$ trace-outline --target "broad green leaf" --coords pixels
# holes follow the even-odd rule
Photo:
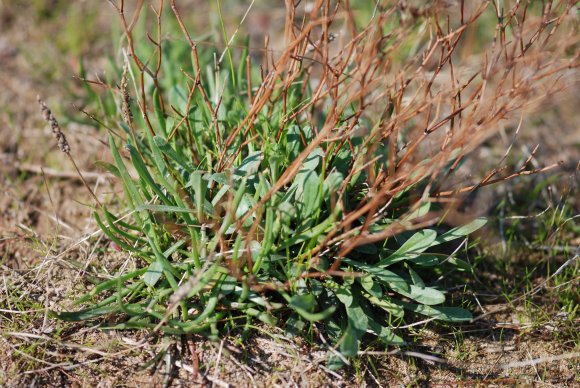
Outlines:
[[[385,296],[378,298],[372,295],[363,293],[363,296],[372,304],[381,308],[386,311],[393,316],[401,319],[404,315],[404,311],[400,305],[393,303],[389,297]]]
[[[432,246],[433,246],[437,235],[436,231],[429,229],[425,229],[417,232],[403,244],[400,248],[387,258],[380,261],[377,265],[382,266],[388,266],[399,261],[413,257],[423,252]]]
[[[190,162],[189,163],[185,160],[169,145],[165,139],[159,136],[153,136],[153,143],[172,161],[179,164],[181,168],[187,170],[191,169]]]
[[[254,174],[258,172],[259,168],[264,156],[262,151],[256,151],[247,156],[241,163],[241,164],[234,169],[234,174],[237,178],[241,178],[249,176]]]
[[[408,262],[410,262],[423,267],[431,267],[439,264],[440,261],[439,257],[435,256],[436,255],[422,254],[424,255],[419,255],[419,256],[408,259]]]
[[[304,180],[303,185],[303,195],[302,199],[303,203],[303,210],[301,213],[301,218],[306,219],[310,218],[320,206],[320,191],[321,183],[317,172],[311,171]]]
[[[186,114],[188,98],[188,94],[184,87],[180,83],[176,83],[169,89],[168,93],[169,97],[168,99],[181,115],[185,115]]]
[[[353,298],[349,306],[345,305],[348,318],[349,325],[351,325],[355,328],[363,333],[367,331],[368,327],[368,317],[366,313],[357,300],[361,295],[357,293],[352,295]]]
[[[294,295],[290,300],[289,305],[301,316],[309,321],[318,321],[323,320],[327,318],[334,313],[337,307],[332,306],[325,310],[321,312],[316,313],[313,311],[317,308],[316,298],[311,294],[304,294],[302,295]]]
[[[344,287],[340,287],[334,291],[336,296],[337,296],[341,303],[343,303],[346,307],[350,307],[352,305],[353,301],[353,297],[351,292],[349,288]]]
[[[374,282],[373,279],[372,275],[368,274],[358,279],[360,280],[359,281],[365,290],[370,294],[378,298],[382,297],[382,291],[380,285]]]
[[[302,294],[300,295],[295,295],[291,297],[289,303],[291,307],[300,309],[308,312],[312,312],[317,308],[316,298],[311,294]]]
[[[472,315],[469,311],[462,308],[456,307],[438,307],[428,306],[420,304],[415,304],[400,302],[403,307],[408,310],[412,311],[416,313],[446,321],[453,322],[463,322],[468,321],[472,319]]]
[[[408,271],[411,278],[414,284],[415,285],[419,287],[425,287],[425,284],[418,274],[409,266],[407,266]]]
[[[344,180],[344,175],[337,171],[332,171],[326,178],[324,181],[324,187],[323,198],[329,198],[332,193],[336,193],[341,186]]]
[[[212,174],[208,177],[208,181],[214,181],[220,184],[225,185],[229,184],[230,183],[230,179],[227,173],[215,173],[213,174]]]
[[[479,229],[484,226],[488,221],[484,218],[479,218],[466,225],[457,227],[452,229],[440,236],[436,238],[434,245],[440,244],[460,238],[464,237]]]
[[[388,286],[392,289],[398,292],[403,292],[407,293],[411,291],[408,283],[401,277],[393,272],[382,268],[375,265],[365,264],[348,258],[344,258],[343,261],[344,263],[349,264],[362,270],[368,273],[373,275],[377,280],[384,284]]]
[[[373,319],[369,319],[369,331],[373,333],[383,341],[383,343],[390,345],[404,345],[405,341],[400,337],[393,333],[391,329],[380,324]]]
[[[425,287],[419,287],[414,285],[410,285],[411,289],[409,293],[404,293],[399,291],[402,295],[407,296],[412,299],[420,303],[427,305],[435,305],[443,303],[445,300],[445,295],[440,291],[433,288]]]
[[[236,219],[240,219],[245,216],[248,211],[256,205],[256,202],[251,195],[245,193],[242,197],[236,210]],[[252,225],[253,221],[253,217],[249,217],[243,225],[247,227]]]
[[[320,164],[324,156],[324,151],[319,147],[313,150],[306,158],[303,163],[301,170],[304,171],[314,171]]]
[[[278,249],[283,249],[312,239],[317,237],[325,233],[331,229],[334,223],[334,217],[332,216],[327,219],[314,227],[309,229],[294,236],[280,245]]]
[[[157,283],[163,273],[163,268],[159,261],[154,261],[154,262],[150,264],[147,271],[144,275],[143,279],[146,284],[152,287]]]
[[[319,181],[318,176],[315,171],[322,160],[323,154],[322,150],[317,148],[306,158],[300,170],[296,175],[292,184],[288,191],[294,191],[295,198],[299,203],[304,203],[304,193],[306,182],[313,173],[316,174],[316,181]]]
[[[286,135],[286,151],[289,162],[292,162],[299,155],[302,142],[300,129],[298,125],[289,125]]]
[[[455,266],[457,270],[462,271],[466,271],[473,272],[473,268],[470,264],[463,260],[459,259],[455,257],[450,257],[447,261],[447,263],[449,263]]]
[[[347,356],[355,356],[358,352],[361,338],[368,329],[369,323],[368,316],[359,304],[355,297],[353,298],[349,306],[346,306],[346,310],[348,319],[348,324],[344,334],[340,345],[340,349],[343,354]]]
[[[340,340],[340,352],[345,356],[350,357],[355,357],[358,353],[359,347],[359,343],[360,339],[364,333],[362,333],[358,330],[349,323]]]
[[[426,215],[429,211],[431,206],[431,202],[423,202],[419,207],[404,218],[404,221],[410,221],[416,218],[418,218]]]
[[[194,192],[195,205],[197,212],[197,218],[200,223],[204,218],[204,209],[206,200],[205,198],[207,187],[207,181],[205,181],[203,177],[203,173],[199,171],[194,171],[191,175],[189,181],[190,186]]]
[[[345,364],[345,363],[342,358],[335,354],[336,353],[328,352],[327,355],[327,361],[326,366],[329,370],[336,371],[340,370]]]
[[[224,185],[214,196],[214,197],[211,202],[211,203],[214,207],[217,206],[220,201],[225,195],[226,194],[231,191],[231,187],[228,185]]]

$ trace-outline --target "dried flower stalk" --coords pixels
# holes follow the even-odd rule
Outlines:
[[[63,153],[69,154],[71,149],[69,144],[64,134],[61,130],[60,126],[58,122],[54,116],[51,111],[42,99],[37,94],[37,100],[40,105],[41,109],[41,113],[44,119],[49,125],[53,133],[56,137],[59,148]]]
[[[130,126],[132,125],[134,117],[130,108],[130,102],[131,98],[128,91],[127,72],[129,64],[126,61],[123,70],[121,82],[120,86],[120,90],[122,94],[122,113],[124,121]]]
[[[41,113],[43,118],[49,125],[53,133],[57,139],[57,143],[61,151],[66,154],[69,159],[72,163],[79,176],[86,188],[87,188],[99,207],[103,207],[101,203],[87,182],[84,178],[77,165],[70,153],[71,149],[66,137],[62,131],[60,126],[58,122],[52,113],[50,109],[42,99],[37,94],[37,100],[41,108]]]

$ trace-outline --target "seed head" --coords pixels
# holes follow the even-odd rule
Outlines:
[[[128,89],[127,75],[128,65],[127,61],[124,66],[123,71],[120,88],[122,95],[122,112],[124,121],[130,126],[133,122],[133,115],[130,108],[130,104],[131,98]]]
[[[51,111],[42,99],[38,95],[37,97],[38,103],[40,104],[42,117],[49,125],[54,135],[56,136],[58,145],[60,150],[68,155],[70,152],[70,147],[64,134],[61,129],[59,124],[53,115]]]

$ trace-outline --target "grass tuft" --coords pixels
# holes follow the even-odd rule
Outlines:
[[[81,311],[54,313],[63,320],[78,321],[117,316],[108,329],[141,329],[173,335],[202,334],[215,340],[225,331],[250,330],[257,321],[284,328],[288,335],[323,334],[330,341],[329,367],[338,368],[360,353],[363,339],[375,338],[385,345],[406,345],[400,325],[428,318],[456,323],[472,320],[469,310],[450,304],[438,278],[450,271],[474,271],[458,254],[468,235],[486,224],[481,218],[445,231],[440,225],[456,194],[544,169],[528,169],[529,160],[514,174],[496,168],[480,181],[448,185],[448,179],[469,156],[470,152],[495,133],[501,123],[540,105],[544,99],[563,89],[566,69],[578,66],[578,57],[569,53],[578,38],[557,39],[559,27],[568,23],[572,3],[548,1],[545,9],[517,2],[508,9],[494,9],[495,1],[448,10],[435,5],[424,8],[323,2],[309,11],[288,3],[284,47],[280,50],[255,50],[246,39],[239,52],[233,48],[222,19],[221,30],[226,46],[223,52],[199,44],[191,34],[175,1],[152,8],[156,37],[144,32],[147,11],[138,7],[129,21],[122,3],[111,2],[118,12],[124,31],[124,57],[131,59],[118,69],[121,89],[107,88],[116,103],[97,101],[106,116],[98,122],[117,122],[107,138],[114,164],[100,163],[120,179],[124,190],[123,203],[131,216],[122,218],[103,205],[94,214],[95,220],[114,245],[137,259],[137,268],[99,284],[78,300]],[[481,47],[469,43],[483,27],[495,32]],[[172,34],[181,33],[183,38],[166,38],[164,27]]]

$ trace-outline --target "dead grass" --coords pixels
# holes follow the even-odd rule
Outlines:
[[[482,305],[473,307],[482,317],[471,324],[456,328],[428,324],[417,326],[411,336],[416,342],[415,352],[437,356],[438,361],[403,355],[381,356],[370,353],[349,368],[338,373],[324,369],[322,346],[284,338],[282,333],[263,334],[246,340],[234,335],[217,344],[194,338],[184,343],[161,337],[142,342],[142,334],[129,332],[103,332],[91,326],[66,323],[49,319],[46,310],[73,298],[86,287],[85,279],[98,275],[101,270],[123,265],[123,257],[111,255],[106,242],[96,235],[87,239],[96,230],[85,204],[91,200],[62,156],[57,154],[39,117],[34,100],[39,91],[56,103],[70,100],[69,79],[78,69],[66,46],[56,49],[50,42],[63,20],[64,8],[37,23],[30,23],[29,14],[38,10],[0,2],[0,18],[8,23],[0,43],[1,70],[0,81],[5,87],[0,92],[0,183],[5,188],[0,195],[0,386],[36,385],[101,386],[137,386],[190,385],[194,382],[207,385],[308,386],[395,385],[455,385],[459,381],[466,385],[541,385],[572,386],[580,384],[578,321],[578,264],[577,260],[560,280],[545,282],[554,271],[573,257],[573,246],[579,246],[577,221],[550,225],[551,212],[535,217],[548,206],[557,214],[566,206],[571,218],[579,214],[577,179],[578,141],[574,134],[579,122],[577,92],[546,106],[541,121],[522,131],[517,143],[521,151],[512,165],[520,166],[536,143],[541,143],[538,167],[565,160],[564,167],[544,179],[555,179],[534,198],[526,198],[526,189],[543,181],[526,178],[499,189],[487,188],[475,195],[472,210],[458,209],[459,217],[477,209],[494,221],[480,254],[471,253],[473,260],[481,260],[479,278],[468,283],[471,294],[459,292],[458,297],[476,297]],[[104,149],[94,128],[67,122],[66,127],[80,170],[98,174],[90,183],[102,191],[115,190],[114,185],[92,166],[92,160],[103,157]],[[489,153],[502,155],[512,138],[492,137],[485,146]],[[174,356],[167,364],[162,360],[156,368],[145,368],[154,355],[167,346]],[[39,50],[54,61],[49,67],[57,70],[49,76],[34,55]],[[537,236],[540,228],[549,227],[545,238],[526,244],[521,236]],[[514,226],[510,216],[528,216],[527,223]],[[108,16],[99,15],[95,24],[106,31]],[[97,47],[108,45],[95,35]],[[370,344],[366,352],[382,351]],[[530,361],[527,367],[509,363]],[[497,207],[505,199],[510,206]]]

